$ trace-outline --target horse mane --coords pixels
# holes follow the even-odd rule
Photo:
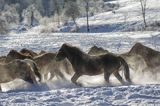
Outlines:
[[[17,54],[21,54],[19,53],[15,50],[11,49],[13,50],[9,50],[11,51],[6,55],[9,56],[7,55],[12,55],[12,56]]]
[[[47,64],[52,61],[53,61],[56,55],[57,54],[51,53],[47,53],[34,57],[33,61],[34,60],[36,62],[39,67],[40,67]]]
[[[79,48],[75,46],[73,46],[69,44],[66,44],[66,43],[62,45],[62,49],[66,48],[71,52],[79,56],[85,55],[89,55],[84,52]]]
[[[98,47],[94,45],[94,46],[91,47],[88,52],[89,55],[100,55],[104,54],[109,53],[109,51],[102,48],[103,47]]]
[[[18,52],[18,51],[12,49],[7,55],[7,57],[10,56],[22,56],[32,58],[32,56],[28,55],[27,56],[23,54]]]
[[[159,54],[160,54],[160,52],[153,49],[142,44],[138,42],[131,48],[131,51],[130,49],[129,54],[133,52],[134,52],[134,53],[138,51],[138,52],[144,50],[145,50],[146,53],[146,51],[154,55]]]
[[[53,53],[45,53],[40,55],[39,55],[35,57],[34,58],[34,59],[43,58],[53,58],[57,55]]]
[[[25,54],[32,56],[33,57],[37,55],[37,53],[31,50],[24,48],[20,50],[20,53],[27,55]]]
[[[6,58],[6,56],[0,56],[0,59]]]

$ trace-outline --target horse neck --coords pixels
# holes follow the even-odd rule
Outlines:
[[[66,55],[66,56],[72,65],[74,65],[82,61],[85,54],[81,51],[79,50],[70,50],[70,51],[65,53]]]
[[[7,63],[9,64],[5,64],[4,67],[11,72],[16,73],[17,73],[15,67],[15,65],[11,63]]]

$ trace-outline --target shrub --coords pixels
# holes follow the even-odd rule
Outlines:
[[[0,34],[7,34],[8,32],[8,24],[4,17],[0,17]]]

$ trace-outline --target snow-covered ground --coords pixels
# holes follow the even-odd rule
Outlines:
[[[120,84],[114,76],[111,77],[111,86],[106,86],[103,75],[89,76],[81,76],[78,80],[79,83],[82,83],[83,87],[79,87],[72,84],[70,80],[71,76],[65,76],[69,79],[67,81],[59,80],[50,81],[45,84],[41,84],[38,86],[33,87],[29,84],[20,79],[15,80],[1,85],[3,92],[0,93],[0,105],[19,106],[24,106],[33,105],[42,106],[46,105],[53,106],[76,106],[80,105],[87,106],[98,106],[121,105],[160,105],[160,79],[159,77],[160,73],[155,74],[149,73],[142,74],[134,70],[131,70],[131,78],[134,83],[133,85],[124,86]],[[19,49],[26,48],[31,49],[37,52],[44,50],[51,52],[56,52],[60,48],[63,43],[69,43],[76,46],[80,48],[86,52],[94,45],[101,47],[110,51],[117,54],[123,53],[129,50],[136,42],[140,42],[147,46],[160,51],[160,32],[156,31],[140,32],[123,32],[126,31],[136,29],[140,30],[143,25],[139,0],[115,0],[111,3],[120,3],[120,8],[117,10],[115,10],[115,15],[112,11],[102,13],[89,17],[90,29],[91,32],[96,32],[96,33],[48,33],[40,34],[41,30],[41,26],[36,27],[32,29],[25,33],[15,34],[12,32],[8,35],[0,36],[0,56],[5,55],[12,49],[21,50]],[[160,21],[160,0],[147,0],[147,10],[146,14],[147,22],[150,23],[157,21]],[[82,17],[77,19],[78,26],[80,27],[80,32],[86,32],[86,18]],[[60,28],[62,32],[65,32],[69,30],[69,27],[73,27],[72,25],[70,26],[61,26]],[[45,27],[46,29],[54,26]],[[107,33],[98,33],[99,32],[109,32]]]
[[[79,105],[88,106],[96,106],[119,105],[160,105],[160,85],[159,87],[160,81],[159,74],[156,75],[148,74],[147,73],[142,75],[131,69],[131,78],[134,83],[133,85],[123,86],[112,76],[110,80],[111,80],[111,86],[106,86],[105,82],[103,78],[103,74],[95,76],[83,76],[78,79],[78,82],[81,83],[85,87],[80,87],[76,86],[70,82],[71,75],[66,77],[68,77],[68,81],[59,80],[48,82],[39,86],[33,87],[27,83],[21,80],[17,80],[10,82],[6,84],[1,84],[3,91],[9,91],[7,92],[0,92],[0,105],[13,105],[11,106],[19,105],[35,105],[39,106],[39,105],[62,106],[75,106]],[[37,34],[31,33],[33,34],[26,33],[18,34],[14,34],[7,36],[0,36],[0,51],[1,55],[5,55],[12,49],[21,50],[19,49],[26,48],[36,51],[44,50],[48,51],[53,52],[59,51],[58,50],[63,43],[69,43],[78,47],[87,52],[91,46],[96,45],[103,48],[107,49],[112,52],[117,53],[122,53],[128,51],[136,42],[140,42],[145,45],[160,51],[160,32],[116,32],[112,33],[76,33],[70,34],[72,33],[64,34],[60,33],[56,34]],[[28,89],[30,90],[23,90]]]
[[[113,1],[109,1],[109,3],[119,4],[120,6],[116,11],[115,9],[115,13],[111,11],[104,12],[95,14],[95,15],[89,17],[90,31],[91,32],[109,32],[122,31],[126,31],[139,30],[137,31],[143,30],[144,25],[142,15],[141,9],[140,0],[115,0]],[[160,1],[158,0],[147,0],[146,5],[146,21],[148,25],[149,26],[157,21],[158,23],[160,20]],[[87,32],[86,23],[86,17],[81,17],[83,18],[77,18],[77,23],[79,27],[79,32]],[[63,31],[61,32],[68,32],[70,27],[66,26],[62,26],[61,30]],[[146,28],[149,30],[160,30],[158,26],[153,26],[156,28]],[[71,26],[72,28],[72,25]]]
[[[111,0],[104,3],[105,4],[109,3],[113,5],[120,5],[118,6],[120,7],[115,10],[111,11],[103,10],[99,13],[96,13],[89,17],[90,32],[99,33],[99,32],[103,33],[103,32],[128,31],[139,31],[144,30],[144,25],[142,15],[140,0]],[[66,18],[65,16],[61,18],[64,20],[62,21],[60,26],[58,26],[56,21],[53,20],[53,17],[49,19],[43,19],[41,20],[46,20],[39,25],[35,27],[31,28],[26,26],[21,23],[20,25],[13,26],[11,32],[15,32],[17,33],[22,32],[27,30],[30,31],[38,33],[53,32],[68,32],[75,31],[75,23],[74,25],[73,21],[63,22],[65,20],[62,18]],[[153,31],[160,31],[160,27],[159,29],[160,23],[160,0],[147,0],[146,7],[146,21],[148,26],[146,29],[146,30]],[[77,17],[76,20],[78,27],[79,27],[78,32],[87,32],[86,23],[87,23],[86,18],[87,17]]]

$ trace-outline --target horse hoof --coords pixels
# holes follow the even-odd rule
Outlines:
[[[134,83],[131,82],[128,82],[124,83],[124,85],[130,85]]]
[[[78,83],[76,83],[76,85],[82,87],[82,84]]]

